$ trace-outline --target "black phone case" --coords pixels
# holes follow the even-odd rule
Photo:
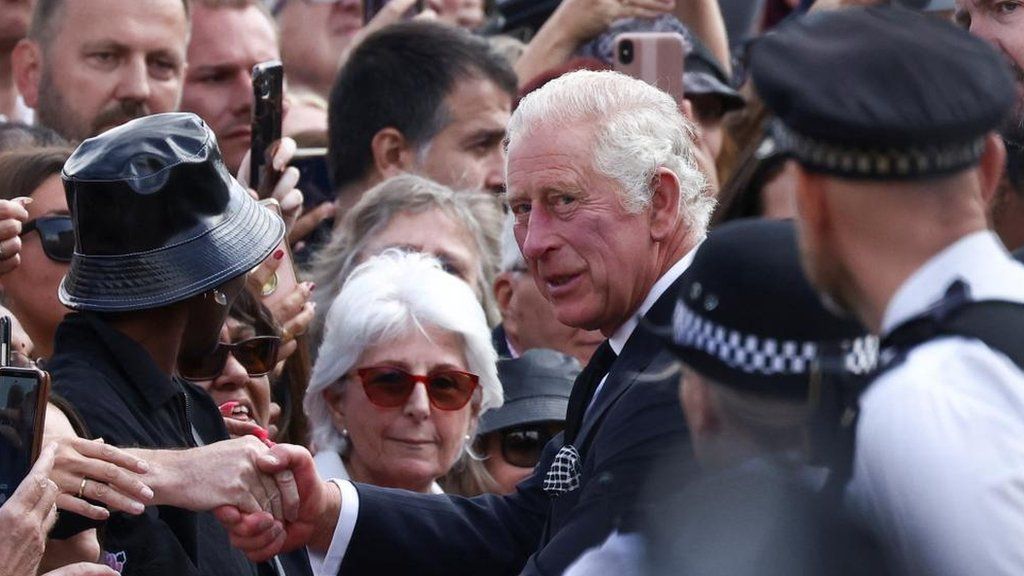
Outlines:
[[[268,197],[276,181],[270,169],[264,171],[267,150],[273,143],[281,138],[283,108],[283,64],[275,60],[258,64],[253,68],[252,79],[254,98],[252,118],[252,135],[250,165],[250,186],[258,192],[261,198]],[[273,182],[263,182],[265,176],[274,180]]]

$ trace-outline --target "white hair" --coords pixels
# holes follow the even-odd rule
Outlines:
[[[629,211],[635,214],[649,205],[653,192],[651,185],[658,167],[667,168],[678,177],[680,188],[680,213],[696,238],[703,238],[715,203],[706,178],[696,164],[693,141],[694,125],[680,113],[677,103],[671,96],[644,82],[616,72],[580,70],[558,77],[522,99],[512,116],[507,128],[507,144],[509,151],[522,139],[541,126],[556,127],[593,126],[594,137],[593,166],[596,171],[619,182],[622,187],[622,204]]]
[[[368,348],[395,340],[415,330],[423,331],[430,327],[458,334],[462,340],[468,371],[479,376],[480,391],[474,395],[474,406],[480,416],[489,409],[501,406],[503,402],[502,388],[496,373],[497,358],[483,310],[471,289],[465,282],[443,271],[438,260],[428,255],[390,249],[356,267],[331,305],[327,314],[324,336],[303,402],[304,409],[309,418],[312,440],[317,450],[334,450],[340,453],[346,449],[346,440],[334,426],[330,409],[322,394],[330,387],[340,389],[360,356]]]

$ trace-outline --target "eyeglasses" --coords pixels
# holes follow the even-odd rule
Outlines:
[[[260,336],[241,341],[234,344],[224,343],[218,343],[217,347],[212,353],[192,362],[179,362],[178,369],[180,375],[187,380],[201,381],[214,379],[221,375],[226,365],[229,353],[239,362],[250,376],[257,377],[267,375],[276,366],[278,349],[280,342],[280,338],[275,336]]]
[[[70,262],[75,249],[75,239],[72,218],[66,215],[46,216],[29,221],[23,226],[20,236],[24,236],[34,231],[38,231],[44,254],[50,259],[57,262]]]
[[[380,366],[359,368],[356,372],[363,386],[364,391],[370,402],[379,407],[392,408],[404,405],[412,393],[417,383],[424,383],[431,405],[440,410],[459,410],[469,402],[479,382],[478,376],[470,373],[453,370],[438,371],[428,375],[413,375],[399,368]]]
[[[503,459],[513,466],[525,468],[534,468],[538,463],[544,448],[554,435],[561,429],[561,425],[554,426],[548,424],[544,425],[530,425],[506,429],[499,431],[500,437],[500,448]]]

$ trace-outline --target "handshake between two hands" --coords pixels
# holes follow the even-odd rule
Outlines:
[[[255,459],[255,464],[260,472],[274,479],[281,498],[281,507],[268,510],[268,506],[254,506],[223,505],[214,509],[215,515],[229,532],[232,544],[246,554],[249,559],[255,562],[263,561],[282,551],[288,551],[307,545],[316,550],[326,551],[332,538],[340,509],[340,490],[332,483],[322,481],[317,474],[311,455],[304,447],[279,443]]]

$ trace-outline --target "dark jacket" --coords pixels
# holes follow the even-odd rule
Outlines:
[[[119,447],[182,448],[195,446],[191,430],[192,413],[201,413],[205,422],[219,421],[218,409],[206,395],[186,397],[183,385],[160,370],[146,350],[92,313],[68,314],[59,326],[55,340],[55,353],[47,368],[52,377],[54,390],[68,400],[84,420],[93,436]],[[199,513],[168,506],[150,506],[140,517],[114,512],[103,527],[103,549],[124,561],[123,575],[255,575],[256,568],[231,546],[226,532],[210,513]]]

